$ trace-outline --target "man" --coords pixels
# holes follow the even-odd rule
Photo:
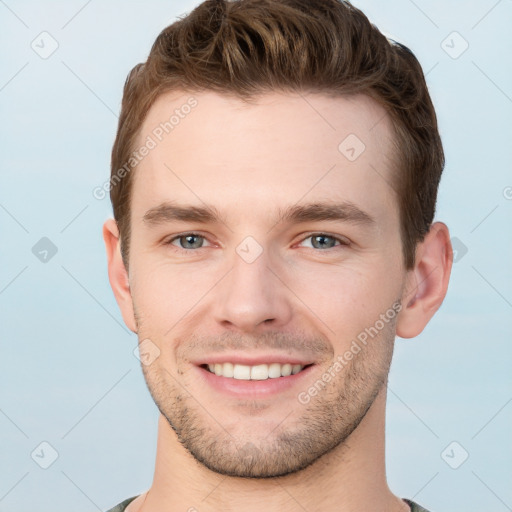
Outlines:
[[[421,506],[393,495],[386,482],[384,455],[386,385],[396,336],[417,337],[440,306],[447,291],[452,255],[448,227],[432,220],[444,158],[435,115],[419,63],[408,49],[385,38],[357,8],[337,0],[209,0],[166,29],[157,38],[146,63],[134,67],[126,82],[118,131],[113,150],[110,190],[115,216],[104,224],[110,281],[126,325],[138,335],[143,373],[152,396],[160,411],[156,465],[151,489],[114,507],[111,512],[200,511],[423,511]]]

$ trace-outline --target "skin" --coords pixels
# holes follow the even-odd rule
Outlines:
[[[443,222],[434,223],[424,241],[417,246],[415,268],[406,271],[403,264],[396,193],[392,187],[395,167],[390,121],[380,106],[366,96],[331,98],[322,94],[265,93],[253,104],[212,92],[193,94],[199,104],[137,165],[133,179],[129,273],[121,259],[119,234],[114,219],[104,224],[110,281],[126,325],[158,355],[142,367],[148,387],[160,411],[156,464],[152,487],[129,506],[128,512],[165,510],[234,511],[407,511],[410,507],[391,492],[385,480],[384,427],[387,377],[396,337],[417,337],[440,306],[447,291],[452,262],[449,230]],[[270,396],[230,397],[207,384],[195,363],[201,358],[224,353],[245,355],[288,354],[315,363],[299,384]],[[319,202],[350,203],[374,219],[370,222],[343,220],[283,221],[277,209]],[[396,303],[402,309],[305,404],[297,397],[325,375],[361,332],[374,325]],[[171,201],[178,204],[215,207],[222,220],[206,223],[169,219],[147,213]],[[140,143],[192,94],[176,91],[162,95],[152,107],[140,131]],[[355,134],[366,146],[359,157],[351,162],[337,148],[349,134]],[[257,258],[249,263],[236,248],[242,247]],[[188,233],[200,235],[197,239],[178,238]],[[240,245],[250,235],[251,245]]]

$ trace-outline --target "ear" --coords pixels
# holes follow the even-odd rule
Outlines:
[[[108,272],[110,284],[126,325],[131,331],[136,332],[137,330],[135,319],[132,299],[130,290],[128,274],[121,256],[119,231],[116,223],[114,219],[109,219],[104,223],[103,230],[103,236],[106,248],[108,264]]]
[[[414,268],[408,272],[406,283],[402,297],[402,303],[403,307],[397,319],[396,334],[403,338],[411,338],[420,334],[442,303],[447,291],[453,259],[453,254],[448,227],[443,222],[435,222],[431,227],[424,239],[416,248],[416,259]]]

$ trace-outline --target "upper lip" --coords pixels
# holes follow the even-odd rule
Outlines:
[[[311,361],[299,356],[276,354],[271,354],[251,355],[222,353],[217,355],[205,356],[198,360],[192,363],[199,366],[209,364],[220,364],[228,362],[230,363],[251,366],[276,363],[285,364],[299,364],[305,366],[314,363]]]

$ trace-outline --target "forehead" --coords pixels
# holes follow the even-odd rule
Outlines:
[[[237,215],[253,215],[259,205],[287,205],[306,199],[310,202],[320,199],[343,200],[367,205],[377,217],[387,208],[396,208],[396,197],[393,191],[391,174],[395,167],[391,123],[383,108],[367,96],[333,97],[318,93],[301,94],[272,92],[263,94],[248,104],[236,97],[212,92],[191,93],[174,91],[160,96],[150,110],[140,130],[137,147],[152,146],[138,165],[134,176],[133,207],[150,207],[169,200],[181,199],[189,203],[207,202],[216,204],[218,209],[237,206]]]

